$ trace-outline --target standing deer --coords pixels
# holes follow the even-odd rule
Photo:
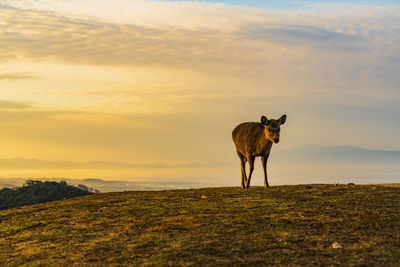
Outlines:
[[[254,168],[255,157],[261,156],[264,173],[264,186],[269,187],[266,167],[271,148],[273,143],[278,143],[280,134],[280,125],[284,124],[286,120],[286,115],[282,115],[277,121],[273,119],[269,120],[264,116],[261,117],[261,123],[253,122],[248,122],[240,124],[233,130],[232,137],[236,147],[236,151],[241,161],[241,188],[249,188],[251,178]],[[245,165],[248,160],[249,166],[249,175],[247,179]]]

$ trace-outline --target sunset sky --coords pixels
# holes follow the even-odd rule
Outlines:
[[[287,113],[287,122],[281,129],[281,142],[273,147],[273,152],[305,144],[348,145],[373,149],[400,150],[400,5],[397,0],[377,1],[196,1],[74,0],[0,0],[0,177],[56,177],[149,180],[182,180],[239,184],[239,165],[231,137],[231,130],[243,121],[259,121],[261,114],[273,119]]]

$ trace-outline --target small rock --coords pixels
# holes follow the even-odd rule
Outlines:
[[[348,183],[348,185],[355,185],[355,183]]]
[[[205,195],[201,195],[203,196],[200,198],[205,199],[207,199],[209,197]]]
[[[336,242],[335,242],[331,244],[331,247],[335,249],[339,249],[343,247],[342,246],[340,243]]]

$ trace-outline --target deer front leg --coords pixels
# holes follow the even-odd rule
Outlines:
[[[254,162],[255,158],[254,156],[250,156],[249,158],[248,156],[249,168],[249,176],[246,182],[246,188],[249,188],[250,186],[251,177],[254,169]]]
[[[245,188],[246,175],[245,167],[246,159],[244,156],[239,153],[238,153],[241,163],[241,187],[244,188]]]
[[[267,172],[266,167],[269,155],[269,154],[265,156],[262,156],[261,158],[264,174],[264,186],[265,188],[269,187],[268,179],[267,176]]]

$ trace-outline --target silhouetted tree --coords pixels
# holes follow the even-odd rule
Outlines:
[[[12,189],[6,188],[0,190],[0,210],[9,208],[35,204],[64,199],[92,194],[92,193],[87,190],[68,185],[65,181],[58,182],[44,182],[36,180],[27,180],[24,186],[16,189]]]

